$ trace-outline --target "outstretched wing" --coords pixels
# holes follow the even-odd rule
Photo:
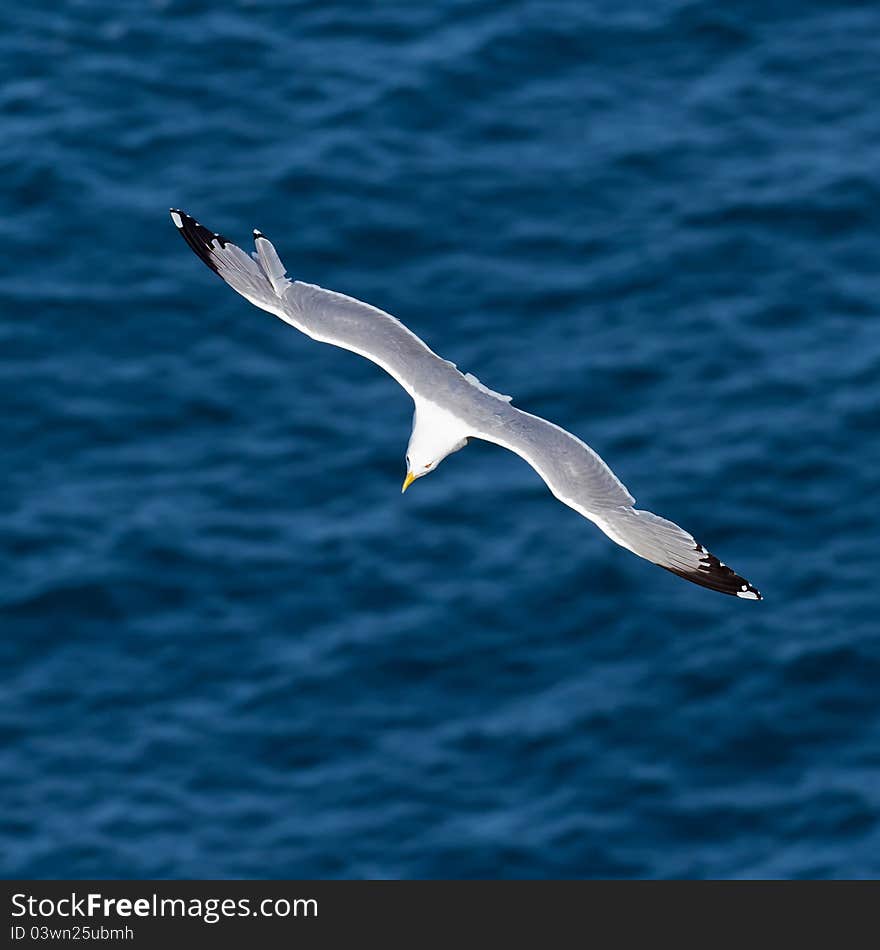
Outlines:
[[[254,305],[277,316],[314,339],[358,353],[386,370],[414,399],[421,388],[421,399],[441,398],[446,408],[463,421],[473,436],[502,445],[525,459],[541,476],[558,499],[592,521],[613,540],[634,553],[698,585],[747,599],[761,599],[760,592],[703,548],[684,529],[649,512],[633,508],[634,499],[603,460],[589,446],[559,426],[510,406],[508,398],[488,390],[474,377],[462,375],[393,316],[356,299],[303,282],[289,280],[273,245],[259,231],[254,232],[256,252],[250,255],[180,210],[171,209],[171,219],[193,251],[222,279]]]
[[[189,215],[177,209],[171,209],[172,220],[187,243],[200,259],[235,290],[256,306],[277,316],[317,341],[332,344],[359,354],[380,366],[413,396],[417,379],[448,364],[434,353],[422,340],[391,315],[354,298],[310,284],[289,279],[272,243],[258,231],[254,230],[255,252],[250,256],[222,235],[208,230]]]
[[[598,454],[576,437],[546,420],[510,407],[516,417],[504,419],[497,415],[474,435],[509,449],[522,457],[535,469],[558,499],[594,523],[612,540],[639,556],[701,586],[745,599],[762,600],[758,590],[711,554],[688,533],[675,524],[650,512],[633,508],[634,499]]]

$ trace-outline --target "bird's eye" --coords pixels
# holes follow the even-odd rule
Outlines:
[[[426,469],[430,468],[431,464],[432,463],[428,463],[423,467]]]

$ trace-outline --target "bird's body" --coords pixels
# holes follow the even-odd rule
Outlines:
[[[250,256],[220,235],[207,230],[187,214],[172,208],[172,220],[195,253],[230,286],[255,305],[274,314],[317,341],[331,343],[366,357],[386,370],[414,398],[414,422],[407,455],[408,474],[404,486],[433,470],[446,456],[463,447],[471,437],[499,444],[521,456],[535,469],[558,499],[592,521],[620,546],[699,585],[747,599],[761,600],[760,592],[711,555],[684,530],[654,514],[634,508],[634,499],[602,459],[580,439],[554,424],[512,406],[510,398],[492,391],[471,375],[461,373],[454,364],[436,355],[423,341],[392,316],[354,298],[299,281],[289,280],[273,246],[260,232],[254,231],[256,251]]]

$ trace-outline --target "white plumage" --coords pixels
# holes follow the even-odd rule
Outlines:
[[[288,278],[274,247],[259,231],[254,231],[255,251],[251,256],[218,234],[211,232],[182,211],[171,209],[172,220],[194,252],[229,285],[256,306],[274,314],[317,341],[333,344],[360,354],[385,369],[411,395],[415,404],[414,423],[407,453],[408,475],[403,487],[434,469],[444,457],[464,446],[470,437],[499,444],[521,456],[537,471],[555,497],[597,525],[612,540],[641,557],[699,585],[745,599],[761,600],[760,593],[674,523],[634,507],[634,499],[602,459],[584,442],[554,424],[511,406],[511,397],[492,391],[471,374],[465,374],[430,350],[423,341],[391,315],[351,297]]]

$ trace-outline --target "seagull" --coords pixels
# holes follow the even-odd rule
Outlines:
[[[534,468],[557,499],[591,521],[618,545],[682,578],[709,589],[748,600],[762,600],[761,593],[677,525],[646,510],[635,509],[633,497],[598,454],[580,439],[553,423],[512,406],[510,396],[499,394],[433,352],[419,337],[391,315],[350,296],[289,278],[273,244],[259,230],[254,230],[255,251],[249,255],[220,234],[210,231],[180,209],[170,209],[172,221],[194,253],[232,288],[257,307],[275,315],[313,339],[357,353],[381,367],[397,381],[415,402],[413,425],[406,456],[407,472],[401,491],[436,469],[440,462],[475,438],[495,443],[519,455]]]

